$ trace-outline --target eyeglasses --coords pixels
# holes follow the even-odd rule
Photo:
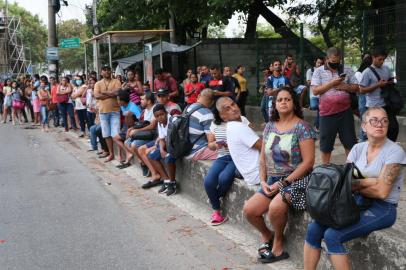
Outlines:
[[[373,127],[379,127],[379,124],[383,126],[381,127],[387,127],[389,125],[389,121],[388,118],[383,118],[379,120],[376,118],[372,118],[368,120],[369,124]]]
[[[276,102],[280,103],[284,101],[287,102],[293,101],[292,100],[292,98],[279,98],[275,100],[277,101]]]

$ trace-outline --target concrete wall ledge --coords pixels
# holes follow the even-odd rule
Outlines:
[[[367,237],[354,240],[347,244],[350,251],[353,269],[406,269],[406,233],[395,228],[391,228],[372,233]],[[205,190],[203,184],[203,179],[211,165],[211,161],[203,161],[193,162],[185,159],[177,163],[177,180],[180,185],[181,192],[179,196],[187,196],[193,201],[210,208]],[[242,209],[245,201],[249,199],[255,192],[259,186],[247,186],[243,180],[235,179],[231,189],[224,199],[223,207],[231,222],[248,233],[258,235],[258,234],[243,216]],[[289,219],[286,231],[286,245],[285,249],[290,253],[292,259],[296,265],[302,265],[304,238],[307,226],[311,218],[306,212],[296,212],[292,210],[289,214]],[[323,252],[321,264],[318,269],[331,269],[331,265],[327,258],[326,254]]]

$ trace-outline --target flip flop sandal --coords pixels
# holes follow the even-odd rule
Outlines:
[[[267,256],[262,258],[258,258],[258,261],[264,264],[267,263],[272,263],[283,260],[288,259],[290,257],[288,253],[284,251],[278,256],[275,256],[271,251]]]
[[[109,154],[105,154],[103,155],[99,155],[98,158],[101,158],[99,159],[104,158],[105,158],[109,156]]]
[[[132,165],[130,164],[132,163],[127,162],[129,163],[124,163],[120,165],[116,166],[116,167],[120,169],[124,169]]]
[[[125,161],[119,161],[120,164],[116,166],[118,168],[122,166],[122,165],[126,163]]]
[[[270,254],[273,246],[273,240],[268,241],[270,242],[263,243],[259,246],[258,251],[258,255],[259,255],[258,259],[264,258]]]

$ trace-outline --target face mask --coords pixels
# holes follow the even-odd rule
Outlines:
[[[75,80],[77,86],[83,85],[82,84],[82,80]]]
[[[340,64],[341,63],[335,63],[329,62],[328,64],[331,68],[336,70],[337,69],[339,68]]]

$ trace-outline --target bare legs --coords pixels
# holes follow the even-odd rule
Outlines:
[[[310,246],[306,243],[305,242],[304,249],[304,270],[315,270],[317,269],[317,265],[320,259],[321,251],[320,249],[316,249]],[[351,268],[350,260],[348,255],[330,255],[330,258],[333,265],[334,269],[341,270],[350,270]]]
[[[264,219],[262,215],[267,212],[270,204],[271,200],[262,194],[256,193],[244,204],[243,212],[248,221],[261,233],[261,242],[265,243],[270,241],[273,236],[273,231],[269,230],[265,223]]]

